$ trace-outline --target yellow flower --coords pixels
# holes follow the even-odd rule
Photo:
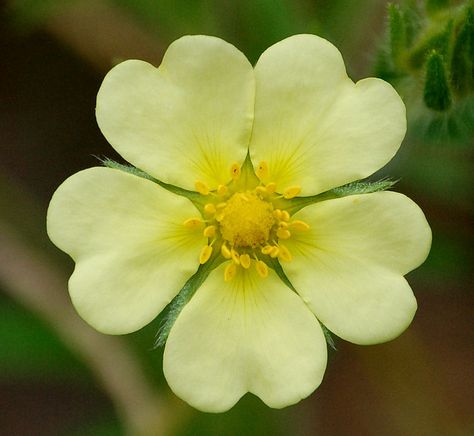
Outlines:
[[[124,158],[153,177],[146,178],[112,168],[94,168],[78,172],[63,183],[53,196],[48,213],[48,233],[53,242],[75,260],[77,266],[68,283],[72,301],[80,315],[97,330],[111,334],[131,333],[152,321],[180,291],[191,276],[205,280],[179,314],[167,339],[164,354],[164,373],[173,392],[198,409],[215,412],[230,409],[246,391],[256,394],[269,406],[280,408],[297,402],[315,390],[323,378],[327,355],[325,338],[319,321],[335,334],[356,344],[373,344],[393,339],[409,325],[416,309],[416,300],[403,275],[421,264],[428,254],[432,234],[422,212],[409,198],[395,192],[380,192],[331,198],[322,193],[372,174],[394,156],[406,131],[405,106],[390,84],[370,77],[355,84],[348,78],[340,52],[326,40],[312,35],[297,35],[279,42],[264,52],[254,68],[234,46],[211,36],[186,36],[171,44],[159,68],[138,60],[123,61],[108,73],[98,93],[96,115],[103,134]]]

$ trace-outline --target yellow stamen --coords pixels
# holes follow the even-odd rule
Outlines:
[[[273,211],[273,216],[277,219],[281,219],[282,217],[282,211],[279,209],[277,209]]]
[[[210,203],[209,203],[204,206],[204,210],[207,214],[212,215],[216,212],[216,208],[214,204]]]
[[[212,246],[208,245],[207,245],[202,248],[199,258],[200,264],[205,264],[209,259],[211,255],[213,250]]]
[[[304,221],[298,220],[294,220],[296,221],[292,221],[289,225],[289,228],[293,230],[301,231],[305,231],[309,230],[310,226],[306,223]]]
[[[256,190],[257,194],[259,194],[259,195],[264,197],[265,196],[269,193],[268,192],[266,188],[262,186],[258,186],[255,190]]]
[[[299,186],[291,186],[284,191],[283,196],[284,198],[289,199],[296,197],[301,191],[301,187]]]
[[[268,255],[270,253],[273,248],[273,246],[269,245],[267,245],[263,247],[262,248],[261,250],[262,254]]]
[[[268,268],[266,264],[262,261],[260,261],[260,260],[256,262],[255,266],[258,273],[262,278],[266,278],[268,275]]]
[[[282,228],[288,228],[288,223],[284,221],[280,221],[279,223],[279,227]]]
[[[280,228],[277,230],[277,234],[278,238],[283,239],[288,239],[292,236],[291,235],[290,231],[284,228]]]
[[[276,190],[276,183],[272,182],[266,185],[266,190],[267,188],[268,193],[274,193]]]
[[[278,247],[277,246],[273,246],[272,249],[269,254],[270,254],[270,257],[275,258],[279,255],[279,251],[280,251]]]
[[[231,175],[233,180],[237,180],[240,176],[241,172],[241,168],[240,167],[237,163],[233,163],[231,167]]]
[[[196,229],[202,227],[202,225],[205,223],[199,218],[190,218],[186,220],[185,220],[183,224],[186,227],[192,229]]]
[[[211,238],[215,236],[216,232],[216,227],[217,226],[212,225],[208,226],[204,229],[203,234],[206,237]]]
[[[239,255],[234,249],[231,249],[231,257],[235,264],[239,265],[240,264]]]
[[[221,184],[221,185],[218,186],[217,191],[216,191],[219,196],[223,196],[227,193],[228,189],[227,186]]]
[[[226,207],[227,203],[225,202],[220,202],[222,203],[218,203],[216,207],[218,209],[222,209]]]
[[[224,271],[224,280],[227,282],[231,281],[235,276],[237,271],[237,266],[235,263],[231,262],[226,266],[226,267]]]
[[[242,254],[240,257],[240,263],[243,268],[248,269],[251,265],[251,259],[249,255],[247,254]]]
[[[283,221],[287,221],[287,223],[290,219],[290,215],[289,214],[286,210],[282,210],[282,214],[281,218]]]
[[[195,187],[196,191],[202,195],[208,195],[210,191],[210,190],[207,184],[204,182],[198,180],[198,181],[195,182]]]
[[[292,256],[287,247],[281,244],[279,244],[279,254],[278,256],[280,260],[284,261],[288,261],[288,262],[292,260]]]
[[[267,178],[269,173],[268,163],[264,161],[261,161],[258,166],[256,170],[256,174],[259,179],[262,180]]]
[[[222,254],[224,258],[229,259],[232,257],[231,252],[227,246],[225,245],[227,244],[222,244],[221,249],[221,254]]]

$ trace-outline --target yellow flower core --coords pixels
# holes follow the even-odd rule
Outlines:
[[[225,269],[224,280],[229,281],[234,278],[239,268],[248,269],[253,265],[260,276],[264,279],[268,274],[268,265],[274,258],[286,262],[292,261],[292,256],[288,249],[282,242],[291,238],[293,232],[301,232],[309,230],[309,225],[299,220],[292,221],[289,211],[275,207],[275,201],[282,198],[290,199],[297,195],[301,190],[299,186],[291,186],[277,194],[278,189],[274,182],[259,185],[252,190],[240,190],[236,188],[241,172],[239,164],[233,164],[230,170],[232,181],[229,185],[219,185],[216,190],[211,191],[206,184],[200,181],[195,181],[196,190],[210,201],[204,207],[204,213],[205,219],[191,218],[182,223],[188,228],[202,231],[204,236],[208,238],[208,244],[203,247],[198,260],[202,265],[218,255],[228,259],[228,264]],[[261,162],[257,170],[257,177],[264,176],[268,179],[268,166],[266,162]],[[213,249],[214,243],[218,248],[217,252]]]
[[[254,192],[247,192],[243,193],[236,193],[227,201],[225,206],[222,211],[222,216],[220,222],[220,231],[223,239],[235,248],[246,247],[256,248],[268,241],[270,232],[274,224],[275,220],[272,213],[273,209],[272,203],[263,200]]]

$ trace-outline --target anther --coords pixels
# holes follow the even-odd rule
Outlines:
[[[279,254],[278,256],[280,260],[284,261],[288,261],[288,262],[292,260],[292,256],[287,247],[281,244],[279,244]]]
[[[217,191],[216,191],[219,196],[225,196],[228,190],[227,186],[221,184],[221,185],[218,186]]]
[[[271,251],[274,247],[270,245],[265,245],[267,246],[262,247],[261,252],[266,255],[270,254]]]
[[[282,211],[279,209],[275,209],[273,212],[273,216],[277,219],[282,219]]]
[[[280,251],[279,248],[280,247],[274,246],[273,245],[272,249],[269,254],[270,254],[270,257],[274,258],[278,257]]]
[[[237,266],[235,263],[231,262],[226,266],[226,267],[224,271],[224,280],[227,282],[231,281],[235,276],[237,271]]]
[[[284,228],[280,228],[277,230],[277,234],[278,238],[283,239],[288,239],[292,236],[291,235],[290,231]]]
[[[208,245],[207,245],[203,247],[200,254],[199,259],[200,264],[205,264],[209,259],[211,255],[213,250],[212,246]]]
[[[266,189],[268,193],[274,193],[276,190],[276,183],[272,182],[266,185]]]
[[[268,268],[266,264],[262,261],[260,261],[260,260],[256,262],[255,266],[258,273],[262,278],[266,278],[268,275]]]
[[[203,234],[206,237],[211,238],[215,236],[216,232],[216,227],[217,226],[212,225],[208,226],[204,229]]]
[[[268,163],[264,161],[261,161],[258,166],[256,170],[256,174],[259,179],[262,180],[267,178],[269,173]]]
[[[228,247],[227,247],[225,243],[221,245],[221,253],[224,258],[229,259],[232,257],[231,252]]]
[[[241,168],[240,167],[237,163],[233,163],[231,167],[231,175],[233,180],[237,180],[240,176],[241,172]]]
[[[286,210],[282,210],[282,213],[281,218],[283,221],[287,221],[287,223],[290,219],[290,216],[288,212]]]
[[[225,202],[220,202],[222,203],[218,203],[216,207],[218,209],[222,209],[226,207],[227,203]]]
[[[199,218],[190,218],[186,220],[185,220],[183,224],[186,227],[192,229],[196,229],[202,227],[202,225],[205,223]]]
[[[249,255],[247,254],[242,254],[240,257],[240,264],[243,268],[248,269],[251,265],[251,259]]]
[[[204,210],[207,214],[212,215],[216,212],[216,208],[214,204],[210,203],[209,203],[204,206]]]
[[[287,222],[284,221],[280,221],[279,224],[278,224],[280,228],[288,228],[288,226],[289,226]]]
[[[287,199],[290,199],[296,197],[301,191],[301,187],[299,186],[292,186],[288,188],[283,192],[283,197]]]
[[[207,184],[199,180],[195,182],[195,187],[196,191],[202,195],[208,195],[210,191],[210,190]]]
[[[296,220],[289,223],[289,228],[293,230],[300,231],[305,231],[309,230],[310,226],[306,223],[304,221],[298,220]]]

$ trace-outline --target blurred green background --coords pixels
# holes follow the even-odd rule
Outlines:
[[[121,160],[100,133],[94,118],[95,96],[107,69],[122,59],[139,58],[158,65],[166,47],[183,34],[207,34],[219,36],[239,47],[253,63],[270,44],[295,33],[315,33],[328,39],[340,49],[353,80],[377,73],[381,50],[387,43],[387,1],[378,0],[75,0],[8,0],[0,12],[0,415],[0,435],[360,435],[474,435],[474,405],[473,190],[474,124],[471,117],[464,119],[464,136],[458,137],[448,129],[444,136],[419,130],[419,119],[441,119],[448,124],[459,114],[452,109],[439,113],[422,105],[423,63],[416,71],[389,76],[406,101],[410,118],[409,132],[398,156],[378,175],[401,179],[395,189],[409,195],[424,209],[433,231],[433,247],[428,261],[408,277],[420,304],[413,324],[401,337],[384,345],[360,347],[336,339],[337,351],[330,350],[328,370],[322,385],[312,396],[295,406],[280,410],[271,410],[249,394],[230,411],[220,415],[199,413],[172,395],[163,378],[161,365],[162,351],[152,349],[160,318],[139,332],[122,337],[99,335],[76,316],[67,293],[67,279],[73,268],[72,262],[48,241],[45,230],[45,216],[49,198],[60,183],[78,170],[97,165],[96,155]],[[420,25],[454,22],[453,36],[461,34],[462,23],[458,22],[460,2],[429,1],[428,14],[419,20]],[[455,107],[470,107],[473,88],[462,94],[454,94]],[[408,0],[405,12],[422,3]]]

